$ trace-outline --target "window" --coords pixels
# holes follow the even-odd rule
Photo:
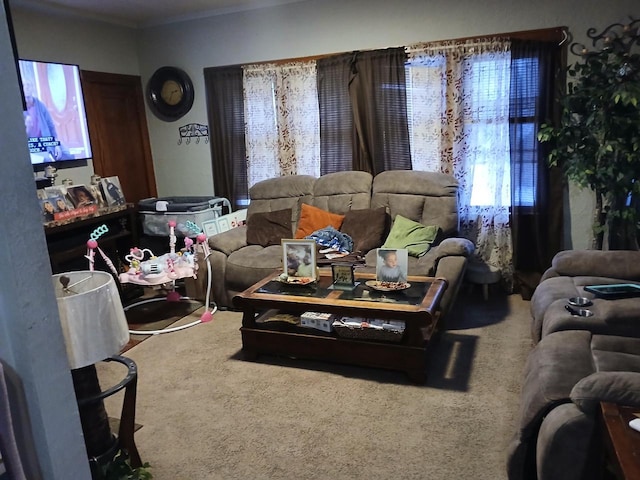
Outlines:
[[[537,57],[525,57],[512,60],[512,75],[517,75],[520,87],[517,92],[511,92],[518,98],[511,98],[511,116],[512,139],[517,139],[519,149],[521,153],[521,161],[514,164],[514,177],[520,178],[520,185],[513,193],[513,200],[515,205],[524,206],[534,206],[538,180],[538,158],[537,121],[540,83],[539,61]]]
[[[407,96],[412,162],[413,168],[418,170],[437,171],[442,169],[442,159],[447,149],[454,148],[455,161],[460,166],[454,173],[464,172],[465,178],[461,185],[469,188],[469,206],[510,206],[509,107],[509,82],[510,56],[508,52],[486,53],[470,54],[464,57],[458,67],[459,83],[452,79],[455,75],[448,69],[446,55],[422,56],[419,61],[407,65]],[[451,127],[450,122],[456,123],[458,132],[451,141],[444,140],[445,131]]]

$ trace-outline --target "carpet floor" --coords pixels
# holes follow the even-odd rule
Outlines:
[[[256,363],[242,360],[240,331],[241,315],[236,312],[217,312],[212,322],[166,334],[154,335],[125,352],[137,363],[139,374],[136,422],[142,425],[134,437],[144,463],[149,461],[154,480],[276,479],[291,480],[368,479],[497,480],[506,478],[506,449],[515,431],[523,366],[531,345],[529,333],[529,303],[519,296],[494,294],[486,303],[478,292],[461,291],[457,304],[449,316],[447,329],[433,348],[426,385],[410,384],[405,373],[261,355]],[[97,366],[103,386],[121,378],[116,363],[102,363]],[[120,394],[106,400],[109,415],[117,417],[121,402]],[[199,317],[199,309],[180,322],[189,322]]]
[[[187,300],[176,302],[170,302],[166,300],[166,295],[153,296],[139,298],[127,307],[126,316],[130,332],[137,332],[130,335],[129,341],[123,350],[124,353],[149,337],[145,332],[153,332],[165,329],[173,324],[189,315],[202,306],[202,302]]]

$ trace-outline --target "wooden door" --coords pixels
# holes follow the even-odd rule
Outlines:
[[[135,76],[88,71],[82,70],[81,77],[86,102],[87,116],[93,153],[93,164],[95,173],[103,177],[118,176],[127,202],[137,203],[141,199],[157,196],[157,191],[145,112],[141,77]]]

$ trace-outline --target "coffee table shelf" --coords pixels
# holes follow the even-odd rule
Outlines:
[[[293,357],[404,371],[414,383],[426,382],[427,349],[437,330],[438,318],[437,307],[447,285],[446,280],[427,277],[408,277],[412,287],[406,291],[381,294],[364,285],[364,281],[375,278],[374,274],[357,274],[356,279],[362,282],[354,291],[330,290],[331,281],[330,274],[322,273],[316,285],[301,287],[282,286],[275,279],[276,272],[234,297],[234,304],[243,311],[243,323],[241,329],[243,352],[247,360],[256,360],[260,354],[283,355]],[[405,321],[405,333],[400,343],[340,337],[335,334],[279,322],[264,322],[256,321],[279,311],[301,314],[306,311],[326,312],[346,316],[400,320]]]

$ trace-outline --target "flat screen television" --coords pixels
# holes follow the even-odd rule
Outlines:
[[[80,165],[92,156],[90,139],[80,78],[80,70],[78,65],[27,60],[19,59],[19,67],[25,106],[24,115],[26,134],[32,164],[35,170],[41,170],[48,164],[55,163],[56,168]]]

